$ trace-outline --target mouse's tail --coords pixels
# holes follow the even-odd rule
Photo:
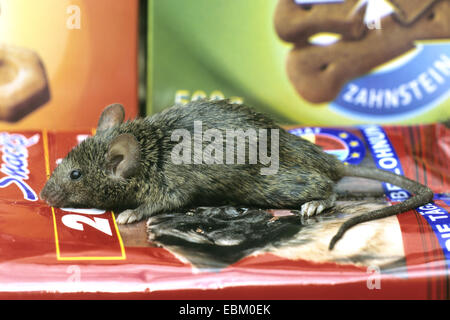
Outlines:
[[[353,217],[343,223],[338,231],[329,243],[329,250],[333,249],[336,243],[344,234],[350,228],[360,223],[391,216],[407,211],[428,203],[432,200],[433,196],[432,190],[425,186],[415,181],[405,177],[397,175],[388,171],[378,169],[363,167],[358,167],[349,165],[344,168],[343,176],[350,176],[366,178],[386,182],[404,189],[413,194],[414,196],[400,203]]]

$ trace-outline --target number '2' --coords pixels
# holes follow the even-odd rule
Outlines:
[[[108,219],[96,217],[91,218],[86,216],[73,213],[80,213],[90,215],[95,215],[104,214],[105,210],[89,209],[60,208],[62,210],[68,212],[73,212],[71,214],[67,214],[63,216],[61,220],[63,224],[70,228],[77,230],[84,231],[84,224],[88,225],[112,237],[112,231]]]

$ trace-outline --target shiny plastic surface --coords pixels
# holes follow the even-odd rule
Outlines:
[[[120,226],[116,224],[114,213],[100,210],[82,210],[51,208],[36,197],[50,173],[69,150],[92,132],[0,132],[2,159],[0,178],[0,298],[126,298],[171,299],[435,299],[449,299],[450,204],[449,191],[450,130],[441,124],[409,127],[396,126],[349,128],[301,128],[293,132],[322,145],[326,151],[335,153],[344,161],[361,157],[357,164],[373,166],[384,156],[395,155],[404,174],[431,187],[436,194],[435,201],[419,210],[404,213],[385,221],[371,222],[359,227],[331,253],[324,250],[336,227],[332,221],[343,214],[310,220],[295,237],[253,248],[242,257],[218,268],[207,268],[195,258],[196,252],[179,246],[165,245],[163,241],[149,242],[145,221],[132,225]],[[339,187],[351,193],[355,188],[364,191],[365,185],[346,181]],[[274,209],[274,217],[290,216],[292,212]],[[368,185],[368,192],[379,192],[380,187]],[[207,264],[217,258],[212,253],[203,262]],[[396,158],[381,162],[391,167]]]

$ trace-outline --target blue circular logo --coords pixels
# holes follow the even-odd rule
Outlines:
[[[355,165],[360,163],[365,156],[365,147],[361,139],[354,134],[345,130],[329,128],[309,127],[302,128],[296,128],[287,131],[301,137],[322,147],[325,152],[335,155],[342,162]]]
[[[330,108],[337,112],[351,117],[367,120],[403,119],[408,116],[415,116],[437,106],[450,97],[450,83],[449,79],[450,73],[450,41],[435,41],[431,42],[416,43],[416,49],[407,55],[391,61],[380,69],[350,81],[345,85],[335,100],[330,103]]]

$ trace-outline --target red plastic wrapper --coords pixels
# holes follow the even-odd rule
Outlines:
[[[242,233],[220,233],[216,242],[203,240],[210,227],[193,224],[178,240],[173,222],[203,214],[207,208],[175,215],[164,215],[147,230],[146,220],[125,226],[116,224],[115,213],[101,210],[51,208],[37,197],[52,171],[72,147],[88,136],[92,132],[29,132],[0,132],[2,159],[0,171],[0,298],[92,298],[207,299],[449,299],[450,227],[450,177],[448,167],[450,156],[450,130],[442,124],[414,126],[379,126],[373,125],[351,128],[292,128],[291,132],[311,140],[350,164],[378,167],[401,174],[427,185],[435,192],[434,202],[397,216],[361,224],[349,230],[332,251],[328,251],[328,243],[341,224],[351,215],[407,198],[407,192],[394,186],[345,178],[337,187],[343,197],[338,203],[338,209],[296,224],[289,219],[296,216],[292,210],[268,210],[260,214],[261,219],[253,223],[241,223]],[[247,209],[218,208],[227,214],[254,218],[259,214]]]

